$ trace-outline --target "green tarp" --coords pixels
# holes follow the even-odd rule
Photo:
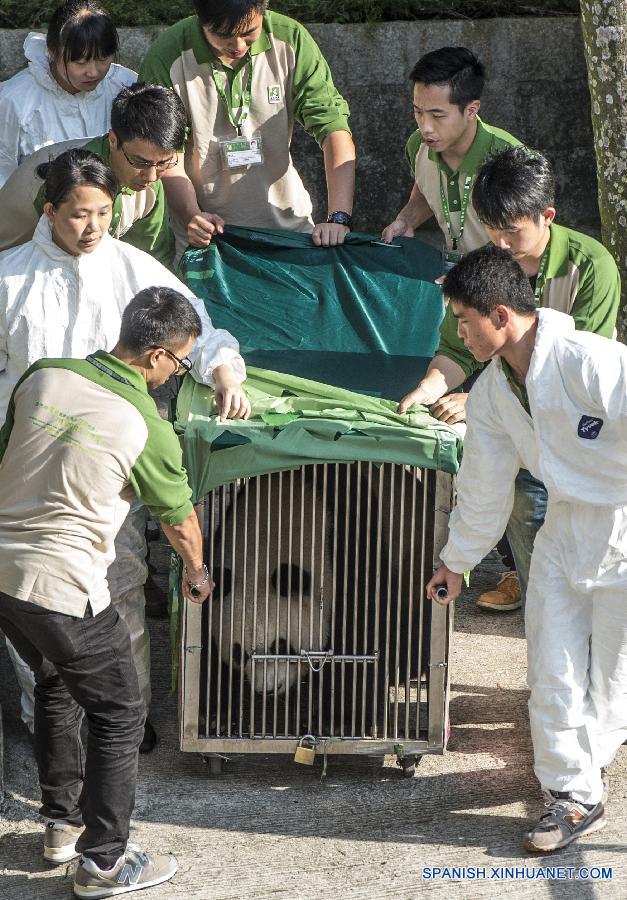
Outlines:
[[[349,234],[344,245],[336,248],[316,248],[307,234],[271,230],[230,227],[205,250],[187,250],[181,262],[182,277],[205,304],[215,325],[227,329],[238,338],[246,363],[392,399],[399,399],[416,384],[437,349],[444,310],[441,289],[432,283],[441,273],[441,256],[435,249],[414,239],[400,239],[391,246],[379,244],[373,235]]]
[[[176,427],[184,433],[184,459],[196,502],[216,486],[242,477],[295,468],[311,462],[350,462],[356,460],[405,464],[456,473],[462,440],[455,431],[434,419],[423,409],[403,415],[397,415],[395,402],[356,393],[298,377],[249,367],[246,386],[254,414],[249,421],[234,420],[222,423],[218,420],[211,390],[186,376],[179,394]]]

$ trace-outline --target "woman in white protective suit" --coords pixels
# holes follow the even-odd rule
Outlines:
[[[528,852],[552,852],[605,826],[605,771],[627,734],[627,346],[598,335],[577,331],[572,318],[553,309],[538,309],[527,276],[508,253],[493,246],[469,253],[444,279],[443,289],[458,324],[458,334],[479,362],[491,361],[474,385],[467,404],[467,428],[456,505],[451,516],[448,542],[441,553],[442,565],[427,586],[428,595],[435,600],[437,585],[446,584],[450,601],[460,593],[463,572],[475,566],[492,549],[512,509],[516,474],[522,466],[547,486],[547,516],[534,541],[525,615],[528,657],[529,713],[534,753],[534,770],[544,794],[546,811],[522,841]]]
[[[18,166],[21,159],[44,146],[69,139],[102,135],[110,128],[111,103],[121,89],[137,81],[137,74],[126,67],[112,63],[119,46],[117,31],[107,12],[94,0],[69,0],[53,13],[46,36],[33,32],[26,37],[24,51],[29,66],[0,86],[0,188]]]
[[[111,237],[108,232],[117,185],[112,172],[100,158],[79,147],[63,153],[52,162],[39,167],[38,174],[45,179],[45,211],[30,242],[0,253],[0,422],[4,421],[9,400],[16,382],[31,364],[43,357],[83,357],[99,349],[110,349],[116,342],[124,308],[139,291],[150,286],[170,286],[189,298],[200,316],[203,329],[192,355],[191,375],[198,380],[214,386],[216,403],[222,417],[247,418],[251,409],[241,385],[246,372],[237,341],[227,331],[214,329],[202,303],[166,268],[144,252]],[[150,659],[143,587],[147,576],[145,534],[147,515],[144,506],[133,507],[115,542],[116,558],[107,571],[112,601],[129,627],[135,664],[147,709],[150,703]],[[23,689],[23,719],[32,727],[32,674],[23,666],[16,669]],[[155,745],[154,729],[147,723],[145,753]]]

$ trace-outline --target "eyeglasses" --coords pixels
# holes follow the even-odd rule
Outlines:
[[[177,368],[173,374],[178,374],[182,371],[186,373],[190,372],[193,366],[193,364],[190,359],[186,357],[182,359],[175,355],[173,352],[166,348],[158,345],[150,345],[148,349],[157,349],[162,350],[177,362]]]
[[[178,153],[168,159],[155,162],[139,158],[129,156],[124,149],[121,143],[118,143],[119,148],[125,157],[127,161],[133,168],[141,171],[145,171],[154,168],[158,173],[172,168],[176,166],[178,161]]]

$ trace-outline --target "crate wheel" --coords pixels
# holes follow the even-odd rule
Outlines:
[[[397,761],[403,777],[406,778],[414,778],[416,767],[420,761],[421,757],[420,755],[411,755]]]
[[[203,761],[207,766],[211,775],[218,775],[222,774],[223,768],[223,759],[220,755],[214,754],[200,754]]]

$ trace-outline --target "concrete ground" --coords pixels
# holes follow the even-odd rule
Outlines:
[[[520,613],[490,614],[475,607],[472,598],[495,581],[499,563],[489,560],[474,574],[472,588],[458,604],[451,667],[451,739],[446,755],[424,757],[413,780],[402,779],[391,759],[330,758],[327,778],[321,781],[321,763],[310,769],[283,757],[233,757],[220,777],[211,776],[199,756],[178,752],[175,698],[168,694],[167,628],[165,622],[152,620],[154,705],[152,718],[161,739],[152,756],[140,757],[138,792],[131,839],[151,849],[174,852],[180,869],[171,883],[151,889],[145,896],[161,900],[259,900],[329,898],[410,900],[436,888],[456,898],[480,898],[500,895],[568,898],[627,897],[626,811],[627,789],[627,747],[622,748],[612,766],[607,828],[555,855],[538,860],[520,849],[521,834],[542,812],[541,797],[531,769],[531,749],[526,709],[525,650]],[[34,900],[71,897],[72,864],[52,869],[42,859],[42,826],[37,815],[37,781],[30,740],[19,719],[17,691],[3,646],[0,652],[0,679],[5,730],[5,795],[0,808],[0,900]],[[500,880],[426,880],[427,867],[465,866],[502,874]],[[544,880],[539,867],[560,864],[573,880]],[[504,867],[516,867],[529,877],[505,880]],[[600,880],[600,867],[611,867],[611,880]],[[592,869],[593,881],[581,880],[586,868]]]

